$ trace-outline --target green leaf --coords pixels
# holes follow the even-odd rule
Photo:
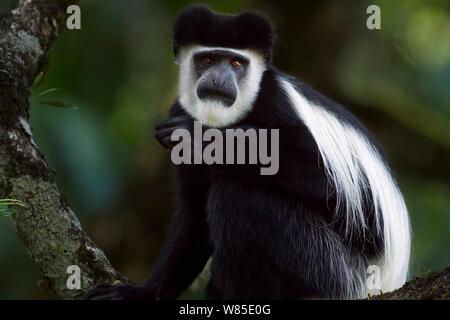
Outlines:
[[[14,210],[8,206],[16,206],[25,207],[25,204],[22,202],[18,200],[12,199],[0,199],[0,216],[10,217],[13,213],[14,215]]]
[[[18,200],[12,199],[0,199],[0,205],[17,205],[23,207],[25,207],[24,203]]]
[[[78,109],[78,107],[72,104],[67,102],[55,101],[39,101],[40,104],[47,105],[60,108]]]
[[[33,97],[33,99],[40,97],[44,95],[58,90],[63,90],[60,88],[52,88],[47,90],[46,90],[37,95],[38,96]]]
[[[10,209],[6,209],[2,208],[1,210],[0,208],[0,216],[10,217],[14,212]]]
[[[40,84],[44,74],[43,72],[40,72],[35,78],[33,82],[33,83],[32,87],[36,87]]]

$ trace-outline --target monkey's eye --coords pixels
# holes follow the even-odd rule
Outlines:
[[[238,60],[235,59],[231,61],[231,65],[236,68],[241,66],[241,62]]]
[[[204,64],[208,65],[211,64],[213,60],[212,59],[212,58],[208,56],[204,56],[204,58],[203,56],[201,60]]]

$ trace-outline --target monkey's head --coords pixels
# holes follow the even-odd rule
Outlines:
[[[257,96],[261,80],[267,65],[270,61],[274,36],[271,23],[265,18],[255,13],[245,12],[238,15],[228,15],[215,13],[205,6],[193,6],[181,12],[175,24],[173,48],[176,60],[180,67],[179,100],[183,108],[195,119],[210,127],[225,127],[242,119],[252,109],[253,103]]]

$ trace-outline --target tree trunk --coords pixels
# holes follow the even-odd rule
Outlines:
[[[20,200],[25,204],[25,208],[17,208],[11,217],[15,230],[24,243],[34,261],[38,264],[44,278],[39,282],[40,286],[51,289],[62,298],[69,299],[81,298],[87,289],[99,282],[112,282],[116,280],[127,281],[111,265],[101,250],[97,248],[81,227],[79,222],[54,180],[54,170],[49,167],[46,159],[34,142],[29,124],[29,90],[35,78],[42,70],[46,62],[46,57],[52,42],[58,36],[59,30],[65,25],[65,14],[68,1],[48,0],[18,0],[15,4],[14,8],[1,18],[0,23],[0,198],[12,198]],[[81,290],[68,290],[66,283],[68,278],[67,269],[69,265],[77,265],[81,272]]]

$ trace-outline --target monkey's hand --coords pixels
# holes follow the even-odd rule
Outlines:
[[[158,123],[155,128],[156,130],[155,136],[162,146],[168,149],[173,148],[179,141],[172,141],[171,138],[173,132],[177,129],[185,129],[189,131],[193,130],[192,129],[193,123],[193,119],[186,115],[181,116],[173,117]]]
[[[85,297],[85,300],[129,300],[150,299],[154,298],[150,291],[146,287],[127,284],[121,284],[113,285],[106,283],[101,283],[94,288],[90,290]]]

